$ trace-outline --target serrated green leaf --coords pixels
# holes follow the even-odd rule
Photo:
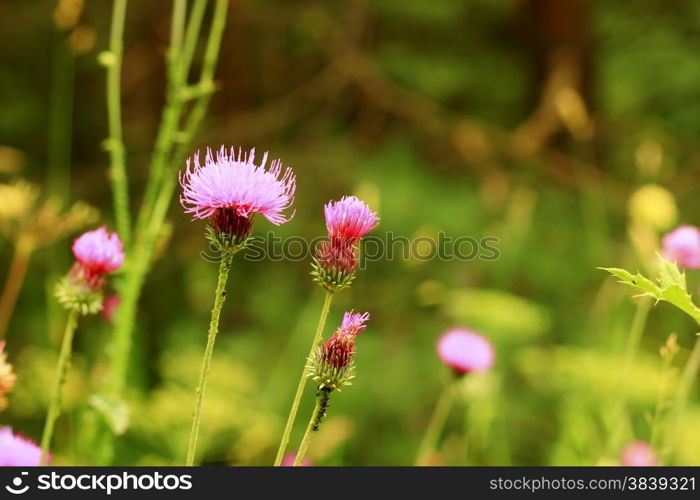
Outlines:
[[[660,300],[664,300],[671,303],[692,317],[696,322],[700,323],[700,309],[693,303],[692,298],[685,288],[682,288],[676,284],[672,284],[662,290],[661,296],[659,298]]]
[[[676,264],[667,260],[660,256],[660,263],[659,282],[662,289],[663,289],[672,285],[676,285],[685,291],[687,288],[685,274],[684,272],[680,271]]]
[[[619,278],[621,282],[638,289],[647,294],[657,298],[658,300],[661,293],[660,288],[647,278],[639,273],[635,275],[624,269],[618,268],[600,268]]]
[[[616,268],[600,268],[617,277],[620,282],[637,289],[654,298],[658,301],[662,300],[672,304],[693,318],[700,325],[700,309],[694,303],[691,295],[687,290],[685,276],[674,263],[661,258],[661,266],[659,280],[661,286],[657,286],[649,279],[639,273],[635,275],[624,269]]]

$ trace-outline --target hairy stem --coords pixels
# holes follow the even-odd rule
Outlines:
[[[41,454],[40,465],[48,465],[48,454],[54,429],[55,423],[60,413],[62,396],[62,390],[65,383],[70,365],[74,333],[77,326],[78,314],[78,309],[73,309],[69,313],[63,337],[62,344],[59,356],[53,390],[48,410],[41,441]]]
[[[4,338],[15,307],[16,301],[25,278],[30,257],[31,251],[22,244],[19,241],[15,248],[6,279],[0,299],[0,340]]]
[[[318,390],[315,406],[310,420],[300,445],[293,464],[295,466],[301,465],[310,445],[312,434],[317,431],[326,413],[329,404],[330,394],[332,390],[329,388],[323,388]]]
[[[274,465],[278,467],[281,463],[290,439],[292,429],[298,412],[299,406],[308,375],[308,367],[305,359],[302,372],[285,426],[281,442],[278,449]],[[331,292],[326,291],[319,321],[309,352],[307,359],[313,355],[314,350],[321,340],[322,335],[330,308],[333,296]]]
[[[690,395],[693,383],[696,379],[700,370],[700,334],[697,335],[693,349],[683,370],[677,391],[673,406],[673,411],[670,428],[672,430],[677,429],[685,412]],[[671,433],[667,432],[665,436],[665,443],[664,450],[672,449],[670,441],[672,437]]]
[[[113,6],[110,39],[109,50],[111,56],[107,64],[107,108],[109,135],[106,145],[110,156],[110,173],[114,202],[114,207],[117,230],[125,246],[129,247],[131,236],[131,220],[129,202],[128,183],[126,170],[125,149],[122,130],[121,95],[120,83],[123,52],[123,37],[126,14],[127,0],[114,0]]]
[[[447,384],[444,388],[437,402],[423,437],[419,446],[415,461],[415,466],[423,465],[429,457],[428,456],[434,449],[441,433],[444,427],[453,402],[453,398],[454,384]]]
[[[220,316],[226,293],[225,289],[230,269],[233,254],[229,253],[224,253],[220,263],[218,281],[216,289],[213,309],[212,309],[207,341],[201,369],[199,383],[196,392],[196,400],[193,415],[193,419],[186,461],[186,466],[192,466],[194,463],[202,410],[215,342],[219,329],[219,324]]]
[[[647,297],[640,297],[637,303],[635,313],[628,334],[623,357],[623,365],[619,375],[619,387],[617,391],[618,396],[613,406],[609,420],[612,426],[608,433],[608,437],[605,448],[605,458],[612,456],[617,448],[619,447],[622,433],[625,427],[620,424],[625,414],[629,393],[628,386],[621,377],[626,377],[633,365],[643,334],[652,304],[651,298]]]
[[[209,98],[208,94],[201,94],[196,97],[195,108],[203,110],[197,114],[191,113],[186,122],[186,134],[177,131],[181,113],[180,100],[174,97],[183,94],[185,83],[168,94],[168,99],[161,123],[154,155],[151,165],[151,173],[136,227],[136,240],[131,253],[128,257],[124,280],[120,288],[121,302],[115,323],[114,346],[111,357],[108,390],[110,397],[117,399],[121,397],[126,379],[134,329],[136,309],[146,275],[150,267],[154,246],[168,211],[177,179],[173,170],[161,183],[157,180],[163,176],[157,173],[169,163],[176,169],[181,162],[205,113]],[[207,44],[206,55],[201,72],[202,78],[213,78],[225,25],[229,0],[217,0]],[[109,463],[113,454],[113,435],[110,431],[106,438],[110,442],[102,443],[102,463]],[[196,43],[200,31],[190,27],[195,21],[191,20],[187,31],[193,35],[185,37],[185,44]],[[170,154],[178,141],[180,146],[174,155]],[[181,8],[182,2],[176,2],[174,7]],[[154,206],[152,200],[159,202]],[[178,54],[171,50],[170,54]]]

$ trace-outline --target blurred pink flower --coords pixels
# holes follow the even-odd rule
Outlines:
[[[289,467],[293,466],[297,455],[297,453],[289,453],[284,456],[281,462],[281,466]],[[300,466],[313,466],[313,463],[307,458],[305,458],[301,461]]]
[[[621,465],[626,466],[655,466],[659,465],[658,461],[651,446],[647,443],[642,441],[637,441],[629,444],[624,448],[621,459]]]
[[[39,447],[32,441],[21,436],[13,434],[11,427],[0,427],[0,466],[38,466],[40,461],[41,451]]]
[[[8,363],[6,353],[4,352],[5,342],[0,341],[0,411],[6,408],[7,404],[6,394],[12,391],[16,382],[16,376],[13,370],[12,365]]]
[[[668,259],[676,262],[679,266],[691,269],[695,269],[700,268],[700,229],[694,226],[684,225],[663,236],[662,245],[663,248],[662,253]]]
[[[349,243],[353,244],[372,230],[377,224],[379,219],[376,213],[372,211],[365,203],[354,196],[344,196],[340,201],[330,202],[324,206],[326,225],[330,241],[339,240],[345,243]]]
[[[119,294],[113,294],[106,297],[103,303],[103,307],[101,312],[102,318],[110,324],[114,322],[114,316],[117,309],[121,301]]]
[[[455,328],[444,333],[440,338],[437,344],[437,351],[441,360],[460,374],[475,372],[483,372],[489,370],[493,364],[495,356],[492,344],[482,336],[474,332],[465,329]]]
[[[72,249],[74,256],[84,267],[97,274],[104,274],[113,272],[117,270],[122,266],[125,257],[122,244],[117,233],[108,233],[104,226],[95,230],[84,233],[73,242]]]
[[[212,217],[220,210],[230,211],[239,217],[248,218],[255,214],[260,214],[273,224],[280,225],[289,221],[293,215],[287,217],[283,212],[292,205],[296,186],[295,176],[291,169],[285,169],[283,174],[281,160],[273,160],[266,171],[268,154],[264,153],[260,166],[254,165],[255,149],[246,154],[239,149],[237,156],[234,147],[227,151],[222,145],[215,158],[211,150],[207,149],[204,165],[200,164],[199,153],[188,159],[185,171],[180,174],[180,180],[183,190],[180,200],[185,212],[193,214],[193,219],[204,219]]]

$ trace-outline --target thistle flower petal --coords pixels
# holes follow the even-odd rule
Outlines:
[[[373,229],[378,223],[379,219],[376,213],[371,210],[364,202],[354,196],[345,196],[336,202],[332,201],[324,206],[326,225],[329,237],[331,241],[338,239],[344,242],[355,243]]]
[[[219,209],[232,209],[239,217],[248,217],[254,214],[260,214],[273,224],[280,225],[287,222],[293,217],[293,213],[288,216],[283,213],[293,204],[296,182],[294,172],[288,168],[284,169],[280,161],[274,159],[266,169],[268,154],[264,154],[260,165],[255,165],[255,150],[251,149],[249,153],[235,152],[234,148],[227,150],[222,146],[215,156],[208,148],[204,163],[200,164],[199,153],[188,159],[184,172],[180,172],[180,183],[183,189],[180,200],[185,212],[193,215],[193,219],[202,219],[211,218]]]
[[[89,270],[97,274],[104,274],[113,272],[117,270],[122,266],[125,257],[122,244],[117,233],[108,233],[104,226],[95,230],[86,232],[75,240],[72,246],[73,254],[80,264]]]
[[[30,440],[19,435],[13,434],[11,427],[0,427],[0,466],[38,466],[40,462],[41,450],[35,443]]]

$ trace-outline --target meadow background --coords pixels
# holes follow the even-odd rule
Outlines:
[[[328,418],[308,453],[317,465],[411,465],[433,406],[449,374],[435,355],[435,341],[445,329],[457,325],[476,329],[494,342],[498,359],[491,373],[467,378],[433,463],[456,465],[588,465],[617,463],[625,443],[650,439],[652,425],[665,426],[672,447],[659,451],[665,464],[700,464],[700,404],[697,383],[681,422],[670,421],[667,402],[694,341],[697,325],[668,304],[652,309],[634,362],[626,364],[625,349],[638,300],[596,266],[648,269],[661,234],[681,223],[699,224],[697,191],[700,181],[700,100],[700,1],[483,0],[345,0],[337,2],[231,1],[217,75],[218,88],[193,149],[224,144],[269,151],[297,172],[296,218],[279,229],[259,220],[254,233],[311,238],[324,234],[323,203],[349,193],[363,198],[382,218],[375,235],[389,231],[411,239],[438,234],[499,237],[498,261],[382,260],[368,263],[351,288],[337,295],[326,330],[327,335],[347,308],[372,312],[368,330],[359,337],[355,384],[334,397]],[[5,0],[0,6],[0,183],[22,178],[41,186],[42,194],[67,206],[79,199],[100,210],[100,221],[114,227],[106,155],[100,145],[107,135],[104,70],[96,59],[108,44],[111,2]],[[204,464],[271,465],[323,296],[309,276],[310,262],[250,262],[235,258],[203,415],[199,452]],[[128,381],[129,426],[117,442],[115,463],[126,465],[183,464],[218,266],[198,256],[207,246],[202,223],[190,222],[175,199],[140,303]],[[72,232],[33,251],[5,341],[19,380],[0,422],[35,439],[40,438],[65,315],[52,297],[53,284],[70,267]],[[164,98],[164,53],[168,41],[171,1],[129,2],[122,79],[124,132],[132,198],[139,200]],[[100,386],[112,326],[99,316],[81,321],[65,398],[54,441],[54,464],[90,464],[89,396]],[[0,240],[0,287],[6,280],[18,233],[6,230]],[[298,443],[314,399],[308,389],[290,447]],[[681,349],[669,366],[658,352],[673,332]],[[0,215],[12,210],[11,198],[0,199]],[[687,279],[695,291],[700,277],[691,270]],[[668,197],[642,187],[650,184],[664,189]]]

